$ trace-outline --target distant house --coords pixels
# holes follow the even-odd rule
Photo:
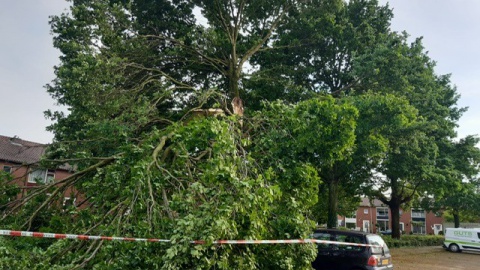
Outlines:
[[[391,216],[390,209],[380,201],[376,199],[370,202],[369,198],[363,198],[356,212],[349,217],[339,217],[339,224],[344,227],[361,230],[367,232],[378,233],[391,229]],[[435,213],[416,208],[406,210],[400,209],[400,229],[402,233],[411,234],[437,234],[438,232],[443,230],[443,218],[439,213]]]
[[[0,135],[0,169],[7,173],[11,174],[12,178],[9,184],[17,185],[20,189],[20,193],[17,197],[22,197],[26,195],[28,191],[38,186],[62,180],[69,176],[73,173],[71,166],[66,165],[55,168],[43,168],[39,166],[39,162],[45,153],[47,145],[23,140],[17,137],[8,137]],[[64,194],[63,205],[75,204],[78,196],[78,191],[71,189],[67,189]]]

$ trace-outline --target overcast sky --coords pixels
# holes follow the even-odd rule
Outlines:
[[[17,136],[26,140],[43,143],[50,143],[54,135],[44,130],[51,123],[43,117],[43,111],[49,109],[56,110],[55,102],[47,93],[44,86],[54,78],[53,66],[58,64],[59,52],[53,47],[48,15],[59,14],[67,8],[68,3],[63,0],[0,0],[0,7],[0,135]],[[437,61],[437,74],[452,74],[452,80],[461,96],[458,106],[469,108],[460,121],[459,138],[468,135],[480,134],[480,97],[480,56],[480,0],[379,0],[383,4],[389,2],[394,11],[395,16],[392,23],[392,29],[396,31],[407,31],[413,38],[423,36],[425,46],[431,58]]]
[[[55,102],[46,91],[44,86],[54,78],[53,66],[58,64],[59,52],[53,47],[49,24],[49,15],[61,13],[69,4],[63,0],[0,0],[0,115],[1,119],[0,126],[0,135],[9,136],[18,136],[23,139],[36,142],[47,143],[52,141],[53,135],[44,129],[51,123],[45,119],[43,112],[48,109],[56,109]]]
[[[390,7],[393,7],[394,17],[391,28],[396,31],[406,31],[414,38],[423,36],[423,43],[431,59],[437,61],[436,74],[451,74],[451,80],[461,97],[457,105],[461,107],[469,107],[459,122],[458,137],[462,138],[468,135],[480,135],[480,4],[480,0],[379,0],[381,4],[389,3]]]

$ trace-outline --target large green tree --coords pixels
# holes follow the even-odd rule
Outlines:
[[[435,62],[430,59],[423,46],[420,38],[409,44],[408,35],[393,32],[389,29],[392,12],[388,6],[380,6],[377,1],[317,1],[317,8],[330,10],[322,16],[315,16],[315,9],[303,12],[299,20],[285,25],[287,34],[280,37],[273,43],[283,45],[283,50],[270,50],[253,58],[261,67],[249,83],[251,87],[251,95],[260,99],[272,99],[279,98],[292,101],[308,98],[315,92],[329,93],[339,98],[366,93],[372,91],[381,95],[388,94],[406,98],[410,104],[416,108],[423,124],[422,131],[407,133],[413,139],[423,137],[421,145],[429,149],[429,159],[436,157],[435,149],[443,140],[455,137],[454,128],[464,109],[455,108],[459,95],[451,84],[448,75],[437,75],[434,70]],[[328,172],[324,168],[322,177],[325,183],[336,183],[338,179],[348,177],[350,173],[340,173],[342,164],[337,164],[337,168]],[[335,199],[332,199],[331,204],[328,226],[336,226]],[[425,163],[424,171],[433,171],[432,164]],[[269,80],[264,74],[276,76],[276,80]],[[347,170],[354,168],[347,163],[342,166]],[[331,196],[335,198],[335,190]],[[298,46],[303,41],[308,41]]]
[[[388,6],[380,6],[377,1],[314,1],[314,6],[303,9],[297,20],[289,22],[279,27],[279,33],[272,44],[265,44],[266,51],[259,54],[252,61],[259,66],[259,70],[253,74],[252,79],[246,82],[248,89],[247,96],[251,96],[253,101],[281,99],[293,102],[310,98],[317,93],[331,94],[335,97],[343,97],[354,93],[354,89],[361,81],[354,72],[354,67],[360,63],[355,59],[361,55],[373,53],[373,49],[378,43],[382,42],[388,34],[392,13]],[[350,155],[326,167],[322,164],[315,164],[319,168],[324,185],[320,190],[328,190],[328,204],[327,227],[337,227],[337,220],[339,195],[338,190],[348,198],[358,195],[359,187],[369,169],[364,167],[361,180],[359,172],[360,167],[354,167],[361,161],[353,161]],[[361,144],[362,139],[357,138],[355,148]],[[318,216],[319,221],[325,219]],[[369,153],[364,153],[366,158]]]
[[[390,197],[380,192],[375,192],[380,200],[390,206],[392,217],[392,228],[394,237],[400,237],[398,227],[398,206],[408,203],[415,197],[416,193],[431,192],[440,187],[445,180],[441,167],[436,159],[440,157],[439,150],[446,140],[450,140],[456,136],[454,129],[458,120],[465,109],[455,107],[459,96],[454,86],[452,86],[448,75],[436,75],[435,70],[435,62],[430,59],[425,51],[420,37],[409,44],[407,34],[391,33],[385,42],[378,45],[372,53],[361,56],[357,60],[363,64],[355,67],[355,72],[359,78],[363,78],[363,83],[357,87],[359,92],[368,91],[374,91],[378,93],[392,93],[406,98],[418,111],[418,123],[391,138],[389,162],[383,161],[380,170],[384,175],[383,184],[391,193]]]
[[[480,216],[480,209],[478,203],[479,198],[478,189],[478,179],[480,156],[480,150],[477,146],[480,138],[473,136],[468,136],[458,141],[445,141],[440,148],[440,156],[438,160],[438,167],[442,168],[442,174],[444,177],[444,181],[439,183],[436,189],[422,199],[424,207],[436,211],[446,211],[452,215],[455,227],[460,227],[460,217],[471,217],[476,221]]]
[[[391,213],[392,237],[396,238],[400,238],[400,227],[399,229],[400,216],[399,212],[400,208],[413,200],[419,193],[421,194],[427,190],[433,190],[432,186],[435,186],[437,181],[441,180],[442,176],[435,164],[438,153],[438,149],[433,139],[425,134],[423,130],[424,122],[416,118],[416,115],[411,115],[400,120],[404,122],[388,132],[388,146],[385,152],[385,156],[375,171],[379,174],[371,180],[371,184],[370,189],[367,193],[377,198],[385,204],[389,206]]]

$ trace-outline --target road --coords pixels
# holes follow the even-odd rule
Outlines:
[[[391,251],[393,262],[395,270],[419,270],[417,269],[426,270],[471,270],[480,269],[480,252],[471,252],[453,253],[445,250],[439,246],[437,247],[400,248],[392,248]]]

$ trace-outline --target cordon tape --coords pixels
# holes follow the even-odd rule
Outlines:
[[[73,234],[46,233],[42,232],[18,231],[12,230],[0,230],[0,235],[4,236],[23,237],[48,238],[59,239],[84,240],[95,240],[118,241],[145,242],[162,242],[169,243],[173,241],[167,239],[145,238],[120,237],[110,236],[81,235]],[[288,239],[284,240],[217,240],[210,243],[219,245],[226,244],[309,244],[307,243],[325,244],[346,245],[350,246],[373,247],[381,248],[382,246],[377,245],[354,243],[333,241],[314,239]],[[206,244],[208,241],[200,240],[194,240],[189,243],[196,244]]]

